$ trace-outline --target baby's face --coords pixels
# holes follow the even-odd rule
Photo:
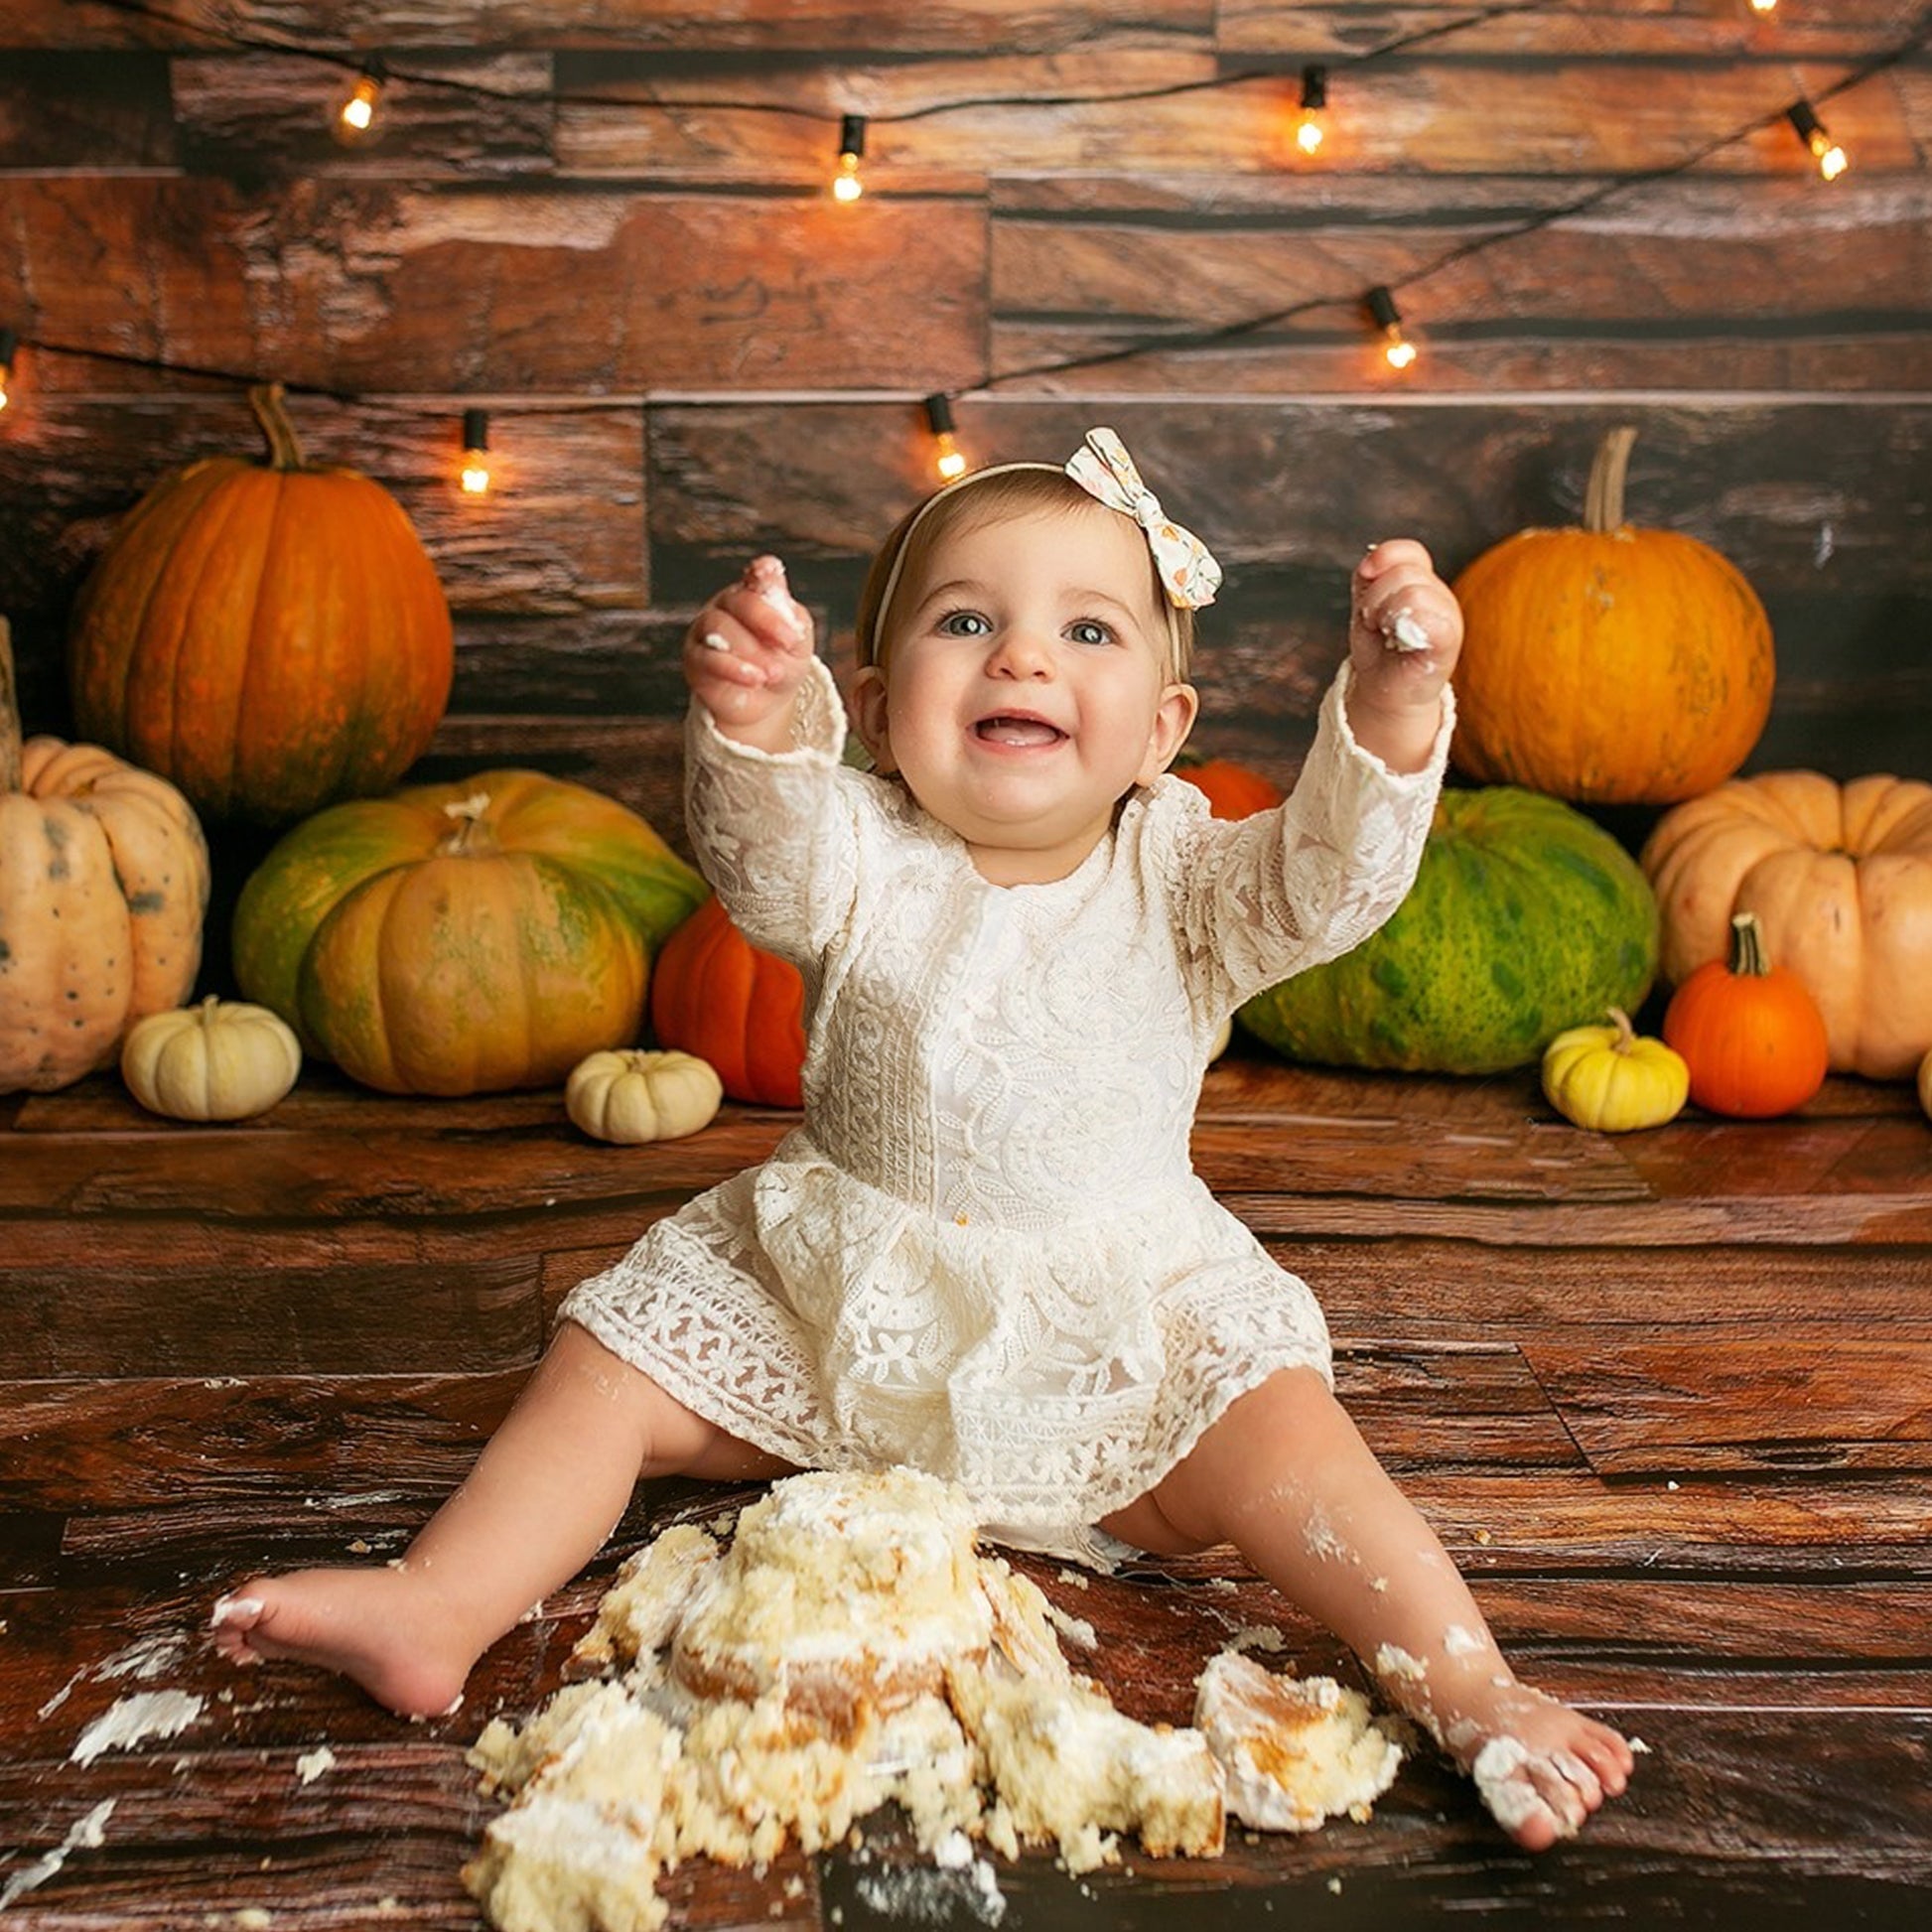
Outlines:
[[[881,669],[862,670],[854,695],[861,733],[883,769],[899,771],[919,804],[965,840],[980,871],[998,884],[1040,883],[1070,874],[1108,830],[1118,800],[1165,769],[1184,738],[1197,708],[1193,690],[1168,676],[1169,633],[1165,612],[1157,606],[1145,539],[1131,519],[1097,504],[1090,510],[1019,513],[956,527],[939,538],[917,580],[898,586]]]

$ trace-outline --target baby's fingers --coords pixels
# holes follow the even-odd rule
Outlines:
[[[707,607],[693,623],[686,636],[684,654],[686,676],[696,688],[716,680],[749,687],[760,687],[771,681],[767,648],[739,621],[715,607]]]

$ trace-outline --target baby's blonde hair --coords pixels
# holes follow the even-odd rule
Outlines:
[[[856,629],[858,664],[884,666],[884,622],[900,586],[917,581],[935,547],[947,533],[1003,517],[1036,511],[1065,511],[1081,508],[1115,515],[1057,466],[1022,464],[973,474],[933,493],[907,513],[889,535],[870,567],[860,598]],[[1194,611],[1171,604],[1152,554],[1147,552],[1147,593],[1157,614],[1165,614],[1169,646],[1166,675],[1170,681],[1185,681],[1190,667],[1195,633]]]

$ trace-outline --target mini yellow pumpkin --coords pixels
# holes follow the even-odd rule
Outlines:
[[[719,1074],[707,1061],[683,1051],[628,1048],[595,1051],[575,1066],[566,1083],[565,1103],[568,1116],[580,1130],[597,1140],[631,1145],[677,1138],[699,1131],[717,1115],[724,1093]]]
[[[1929,1049],[1918,1066],[1916,1083],[1919,1102],[1928,1119],[1932,1119],[1932,1049]]]
[[[1661,1125],[1675,1117],[1685,1105],[1689,1090],[1689,1069],[1684,1059],[1662,1040],[1638,1035],[1621,1008],[1608,1009],[1609,1025],[1583,1026],[1565,1031],[1552,1039],[1542,1059],[1542,1085],[1551,1104],[1574,1124],[1594,1131],[1617,1133]]]
[[[132,1096],[149,1111],[177,1120],[199,1122],[233,1121],[264,1113],[287,1095],[299,1074],[303,1057],[294,1033],[276,1015],[261,1006],[209,997],[197,1006],[149,1015],[135,1025],[122,1045],[121,1074]]]

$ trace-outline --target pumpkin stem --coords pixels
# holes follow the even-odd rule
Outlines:
[[[490,803],[489,793],[480,790],[463,799],[445,804],[442,810],[454,823],[454,828],[439,848],[442,853],[448,855],[464,854],[470,850]]]
[[[215,995],[207,995],[204,1000],[198,1017],[205,1031],[212,1028],[216,1019],[216,1010],[220,1004],[219,997]]]
[[[1595,455],[1587,484],[1584,527],[1594,534],[1610,534],[1624,525],[1624,498],[1628,460],[1638,432],[1634,425],[1612,428],[1604,436]]]
[[[0,797],[19,791],[22,786],[22,733],[16,690],[10,627],[6,618],[0,615]]]
[[[1635,1043],[1634,1028],[1627,1014],[1620,1008],[1613,1006],[1606,1009],[1606,1015],[1615,1030],[1615,1037],[1610,1043],[1612,1051],[1628,1054]]]
[[[1733,976],[1766,976],[1771,970],[1764,945],[1762,932],[1755,914],[1741,911],[1732,917],[1728,969]]]
[[[268,443],[270,466],[279,471],[294,471],[304,468],[301,447],[293,423],[283,406],[284,385],[277,383],[251,385],[247,392],[249,404]]]

